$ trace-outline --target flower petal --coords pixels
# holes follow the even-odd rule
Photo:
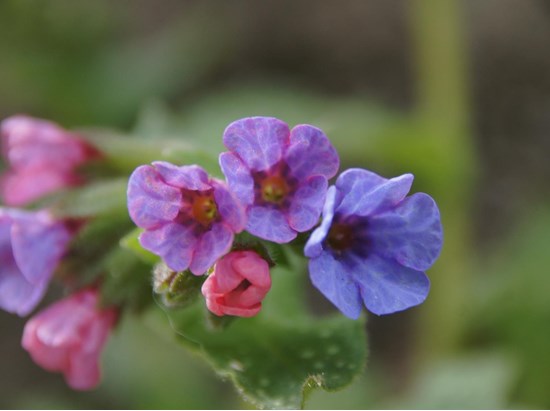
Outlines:
[[[212,186],[214,189],[214,197],[218,211],[225,223],[236,233],[238,233],[242,231],[246,225],[246,220],[245,211],[233,193],[222,183],[216,180],[212,180]]]
[[[404,198],[409,191],[414,178],[412,174],[407,174],[391,179],[385,179],[367,170],[359,169],[349,169],[340,175],[336,182],[336,186],[343,196],[342,201],[338,207],[336,212],[346,216],[349,215],[368,216],[377,213],[395,205]]]
[[[315,127],[308,125],[298,125],[291,130],[290,135],[290,145],[284,157],[286,162],[290,169],[292,175],[299,180],[305,179],[311,176],[323,176],[327,179],[332,178],[338,170],[339,164],[339,157],[335,149],[323,131]]]
[[[14,263],[7,265],[3,264],[0,270],[0,308],[6,311],[17,314],[22,317],[30,313],[38,304],[44,295],[47,289],[48,281],[45,281],[34,284],[28,282]]]
[[[320,215],[324,204],[328,185],[327,179],[323,176],[318,175],[310,178],[301,184],[291,200],[288,216],[290,226],[295,230],[299,232],[303,232],[309,230],[319,222]]]
[[[221,257],[229,251],[233,241],[234,236],[232,231],[224,224],[219,223],[213,225],[211,229],[202,235],[197,246],[196,247],[190,267],[191,272],[196,275],[202,275]]]
[[[431,197],[423,193],[417,193],[402,201],[396,208],[369,219],[368,233],[371,239],[374,252],[386,258],[393,258],[399,263],[414,270],[423,271],[431,267],[439,255],[442,246],[443,238],[442,229],[438,207]]]
[[[31,284],[37,284],[49,280],[65,252],[71,236],[64,223],[53,221],[46,213],[34,213],[24,218],[15,218],[12,225],[11,229],[13,256],[21,272]]]
[[[353,319],[357,319],[361,313],[362,305],[359,289],[352,276],[352,269],[344,264],[340,260],[336,260],[331,252],[323,252],[320,256],[309,261],[309,270],[310,278],[314,286],[346,316]]]
[[[251,205],[254,201],[254,182],[249,170],[245,164],[239,159],[239,157],[229,152],[220,154],[219,161],[221,169],[227,180],[229,187],[234,194],[244,206]]]
[[[201,167],[196,165],[182,166],[177,166],[167,162],[158,161],[152,163],[152,164],[163,180],[169,185],[179,188],[196,191],[202,191],[210,189],[208,174]]]
[[[139,227],[147,229],[154,229],[167,222],[175,219],[179,212],[182,199],[181,190],[165,183],[158,172],[152,166],[140,166],[134,171],[129,180],[128,189],[128,207],[129,213],[132,219]]]
[[[286,243],[291,241],[295,238],[297,234],[290,226],[284,214],[279,210],[271,208],[259,206],[254,206],[249,211],[247,227],[247,231],[254,235],[263,239],[279,243]]]
[[[67,173],[62,173],[54,169],[48,168],[43,168],[39,169],[26,169],[15,172],[8,172],[3,175],[0,180],[0,193],[3,201],[6,205],[13,206],[22,206],[34,201],[41,197],[72,185],[78,182],[78,179]]]
[[[318,257],[323,251],[323,243],[331,227],[334,216],[334,210],[340,201],[339,194],[335,186],[331,186],[327,191],[326,199],[323,210],[323,220],[320,226],[313,231],[305,246],[304,253],[306,257],[311,258]]]
[[[224,132],[223,137],[224,145],[232,152],[236,153],[247,166],[249,168],[256,171],[267,170],[281,160],[284,146],[288,143],[289,134],[290,132],[287,124],[275,118],[267,117],[251,117],[235,121],[228,126]]]
[[[139,240],[141,245],[146,249],[163,258],[168,267],[175,271],[184,271],[189,267],[193,253],[198,241],[192,226],[186,226],[176,223],[169,223],[159,228],[143,232],[140,236]]]
[[[376,255],[372,255],[366,259],[354,258],[356,268],[353,272],[353,277],[360,287],[362,298],[368,310],[378,315],[389,314],[407,309],[422,303],[428,295],[430,283],[424,272],[414,270],[401,265],[394,261],[382,258]]]
[[[1,132],[3,139],[3,150],[11,166],[17,170],[23,170],[48,168],[59,171],[69,171],[75,166],[86,160],[92,153],[88,143],[60,127],[56,124],[48,121],[19,115],[11,117],[3,121],[1,125]]]
[[[99,353],[88,354],[80,352],[77,352],[70,357],[68,370],[64,371],[65,380],[70,387],[75,390],[90,390],[96,387],[100,383],[101,375],[99,368]]]

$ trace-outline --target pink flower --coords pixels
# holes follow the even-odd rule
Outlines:
[[[202,287],[202,293],[205,297],[208,309],[213,313],[219,316],[228,315],[244,317],[253,317],[261,311],[261,302],[271,287],[271,281],[268,263],[254,251],[234,251],[221,258],[216,264],[213,272],[207,279]]]
[[[3,120],[0,126],[0,133],[2,141],[2,154],[9,166],[8,170],[0,178],[0,194],[4,203],[10,206],[20,206],[25,205],[60,189],[77,185],[82,183],[82,179],[76,171],[77,167],[89,160],[99,156],[99,152],[86,142],[74,134],[63,129],[51,122],[20,115]]]
[[[30,319],[25,326],[22,341],[23,348],[27,350],[35,362],[46,370],[54,372],[62,372],[68,385],[72,388],[78,390],[86,390],[93,389],[100,382],[100,373],[98,364],[100,353],[117,318],[117,312],[113,309],[102,310],[97,307],[99,298],[97,290],[85,289],[54,304]]]

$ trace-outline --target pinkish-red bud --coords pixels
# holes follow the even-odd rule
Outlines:
[[[6,119],[1,123],[0,132],[2,143],[2,154],[9,166],[8,170],[0,177],[0,193],[5,204],[12,206],[22,206],[58,190],[80,184],[82,179],[76,172],[76,167],[91,159],[99,156],[99,152],[84,140],[51,122],[30,117],[18,115]]]
[[[72,388],[78,390],[86,390],[93,389],[100,382],[99,358],[110,332],[116,321],[117,314],[114,309],[100,310],[97,305],[99,296],[97,290],[91,289],[85,289],[54,304],[30,319],[25,326],[22,341],[23,348],[27,350],[35,362],[46,370],[54,372],[62,372],[68,385]]]
[[[207,279],[202,287],[202,293],[205,297],[208,309],[213,313],[219,316],[228,315],[244,317],[253,317],[261,310],[261,303],[271,286],[271,280],[268,263],[254,251],[234,251],[221,258],[216,264],[213,272]]]

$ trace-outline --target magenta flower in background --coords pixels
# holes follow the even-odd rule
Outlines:
[[[229,315],[243,317],[253,317],[261,311],[261,303],[271,287],[271,280],[268,263],[254,251],[235,251],[226,255],[217,262],[212,273],[203,284],[201,293],[205,296],[207,306],[210,311],[218,316]]]
[[[326,194],[329,179],[335,175],[339,166],[339,157],[325,134],[319,129],[309,125],[299,125],[290,130],[287,124],[277,119],[268,117],[254,117],[238,120],[229,125],[223,135],[224,144],[231,151],[220,154],[220,165],[227,179],[229,186],[246,208],[248,220],[246,228],[248,232],[261,238],[279,243],[287,243],[294,239],[298,232],[307,231],[317,224],[321,213]]]
[[[71,238],[71,234],[64,223],[54,220],[47,211],[29,212],[19,210],[0,208],[0,308],[19,315],[24,316],[34,309],[43,296],[56,267],[66,250],[67,245]]]
[[[22,341],[23,348],[27,350],[35,362],[46,370],[54,372],[62,372],[68,385],[72,388],[78,390],[89,390],[97,386],[100,380],[99,357],[111,330],[115,324],[117,317],[117,312],[113,309],[101,309],[97,306],[99,301],[98,291],[91,289],[86,289],[53,304],[30,319],[25,326]]]
[[[140,243],[146,249],[162,257],[169,268],[175,271],[189,270],[196,275],[204,274],[218,259],[229,251],[235,234],[243,230],[245,225],[244,210],[223,182],[209,177],[201,167],[195,165],[179,167],[165,162],[156,162],[151,166],[139,166],[130,177],[128,188],[128,207],[130,215],[136,225],[146,230],[140,236]]]
[[[0,178],[0,194],[4,203],[10,206],[20,206],[25,205],[57,190],[76,185],[82,183],[82,179],[76,172],[76,168],[87,161],[99,156],[99,152],[77,136],[48,121],[18,115],[6,119],[1,123],[0,132],[2,140],[2,154],[10,168]]]
[[[323,222],[312,234],[305,248],[305,255],[310,258],[309,270],[312,283],[346,316],[355,319],[359,317],[363,304],[372,312],[379,315],[397,312],[422,303],[429,292],[430,282],[424,272],[435,262],[441,250],[443,237],[439,211],[433,199],[425,193],[417,193],[405,198],[414,180],[410,173],[391,179],[386,179],[366,170],[350,169],[340,175],[335,186],[329,189],[323,212]]]

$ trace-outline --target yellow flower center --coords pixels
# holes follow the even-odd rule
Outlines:
[[[209,226],[217,216],[218,212],[216,204],[211,194],[207,195],[198,195],[194,198],[192,206],[192,212],[194,219],[204,226]]]
[[[271,176],[264,179],[261,184],[261,194],[264,201],[272,203],[278,203],[282,202],[288,193],[289,189],[287,183],[282,177],[278,176]]]

